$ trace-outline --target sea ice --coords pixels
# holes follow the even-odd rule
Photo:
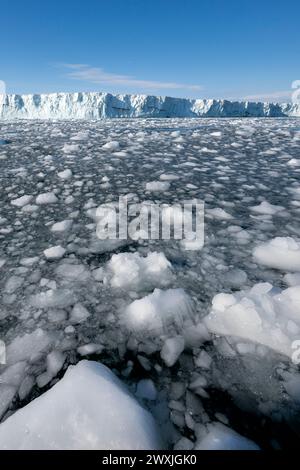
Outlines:
[[[206,436],[198,442],[196,444],[194,448],[196,450],[259,450],[259,447],[254,442],[239,434],[233,430],[221,423],[214,422],[207,425],[208,432]]]
[[[55,233],[62,233],[68,231],[71,227],[73,223],[73,221],[71,220],[65,219],[67,220],[62,220],[64,221],[54,223],[51,228],[51,231]]]
[[[11,201],[11,204],[17,207],[23,208],[21,207],[25,206],[30,203],[33,198],[33,196],[29,195],[24,195],[20,197]]]
[[[210,331],[218,335],[229,336],[232,338],[240,338],[257,344],[261,344],[270,348],[277,352],[286,356],[290,359],[293,351],[292,346],[293,341],[297,339],[300,332],[300,318],[299,314],[300,296],[300,286],[291,287],[280,292],[272,287],[270,283],[259,283],[254,286],[248,291],[242,291],[235,294],[229,294],[221,293],[216,295],[213,299],[211,312],[204,320],[206,325]]]
[[[300,271],[300,242],[292,237],[277,237],[263,244],[261,244],[254,248],[253,253],[254,260],[259,264],[284,271],[290,271],[294,272]]]
[[[43,193],[38,195],[36,198],[36,204],[41,205],[52,204],[57,202],[59,200],[53,192],[46,192],[48,193]]]
[[[18,411],[0,425],[0,449],[49,449],[74,450],[78,449],[129,450],[147,449],[151,450],[160,449],[162,445],[158,429],[150,413],[141,407],[117,377],[106,366],[95,362],[81,361],[75,366],[70,366],[63,379],[48,391]]]
[[[161,181],[154,181],[146,183],[146,190],[149,191],[157,192],[162,191],[166,191],[169,189],[170,185],[170,183]]]
[[[162,349],[160,353],[161,357],[167,366],[170,367],[174,365],[183,351],[185,346],[184,338],[182,336],[178,335],[172,338],[168,338],[164,343]]]
[[[163,253],[153,252],[144,257],[139,255],[139,253],[122,253],[113,255],[107,265],[108,274],[110,278],[110,283],[112,287],[133,290],[150,290],[154,287],[165,287],[173,280],[173,275],[170,262],[167,259]]]
[[[71,178],[72,176],[72,171],[70,169],[66,169],[60,172],[58,172],[58,174],[59,178],[63,180],[67,180]]]
[[[259,205],[251,207],[251,211],[260,214],[273,215],[280,211],[284,210],[284,207],[276,205],[273,205],[267,202],[268,201],[264,201],[259,204]]]
[[[181,329],[185,320],[189,318],[193,310],[192,301],[182,288],[177,289],[169,289],[164,291],[156,288],[153,293],[140,299],[134,301],[126,308],[122,318],[123,321],[130,330],[138,332],[153,333],[159,333],[163,331],[167,331],[170,325],[176,326]]]
[[[59,245],[51,247],[48,247],[50,248],[44,250],[44,254],[47,259],[49,260],[53,260],[62,258],[64,255],[66,250],[62,247]]]

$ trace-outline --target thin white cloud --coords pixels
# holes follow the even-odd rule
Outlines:
[[[291,100],[292,92],[294,90],[286,90],[282,91],[277,91],[268,93],[264,93],[245,96],[243,99],[249,101],[264,101],[268,102],[269,101],[289,101]]]
[[[97,84],[117,85],[118,86],[149,90],[150,89],[156,89],[154,90],[163,89],[176,90],[183,89],[193,91],[198,91],[202,90],[202,86],[198,85],[193,85],[174,82],[169,82],[146,80],[137,79],[137,78],[126,75],[121,75],[104,71],[102,68],[94,67],[84,64],[63,64],[64,67],[70,70],[66,75],[71,79],[85,81]]]

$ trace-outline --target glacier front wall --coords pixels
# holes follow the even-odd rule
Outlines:
[[[107,93],[90,92],[86,93],[64,93],[21,95],[0,95],[0,119],[92,119],[142,117],[189,117],[275,117],[300,116],[300,105],[291,103],[279,104],[256,102],[244,102],[221,100],[186,99],[146,95],[114,95]]]

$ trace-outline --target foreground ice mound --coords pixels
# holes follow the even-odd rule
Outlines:
[[[140,299],[134,301],[126,308],[123,316],[123,320],[129,330],[137,332],[146,332],[155,334],[167,331],[169,327],[173,327],[181,329],[185,320],[189,318],[193,310],[193,304],[191,299],[182,288],[170,289],[164,291],[156,288],[153,293]]]
[[[276,237],[268,242],[257,246],[253,251],[253,256],[256,262],[265,266],[285,271],[300,271],[300,242],[290,237]]]
[[[3,101],[3,105],[0,109],[0,118],[5,119],[19,118],[40,119],[67,119],[71,118],[84,119],[95,119],[121,117],[216,117],[273,117],[296,116],[300,115],[299,105],[290,103],[281,103],[243,102],[223,100],[203,99],[187,99],[158,96],[121,94],[113,95],[109,93],[92,92],[84,93],[63,93],[20,95],[5,95]],[[74,150],[68,148],[63,148],[67,153]]]
[[[138,404],[118,378],[106,367],[101,364],[90,361],[82,361],[74,367],[70,367],[63,378],[55,386],[7,419],[0,427],[0,449],[110,449],[115,450],[160,449],[161,443],[154,420],[150,414]]]
[[[290,358],[293,352],[292,343],[299,338],[300,330],[300,285],[296,286],[280,291],[273,288],[271,284],[267,283],[258,283],[251,290],[238,292],[236,295],[222,293],[215,296],[212,302],[212,310],[208,316],[204,320],[206,325],[211,332],[220,335],[235,337],[237,348],[241,339],[257,344],[266,346],[281,354],[288,356]],[[239,348],[240,353],[245,352],[255,352],[255,347],[249,347]]]
[[[124,253],[114,254],[107,265],[108,273],[110,277],[110,283],[112,287],[116,287],[124,289],[141,290],[145,289],[150,290],[151,286],[164,287],[169,284],[173,277],[171,269],[171,264],[167,259],[163,253],[153,252],[144,257],[140,256],[139,253]]]
[[[208,430],[208,434],[198,443],[196,443],[195,450],[259,450],[259,447],[252,441],[239,434],[233,430],[226,426],[221,423],[211,423],[207,425]]]

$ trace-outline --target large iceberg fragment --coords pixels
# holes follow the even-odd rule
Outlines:
[[[82,361],[75,366],[69,368],[63,379],[48,391],[17,412],[0,425],[0,449],[95,449],[127,450],[146,449],[159,449],[161,445],[159,434],[154,420],[150,413],[141,407],[118,378],[104,365],[90,361]]]

